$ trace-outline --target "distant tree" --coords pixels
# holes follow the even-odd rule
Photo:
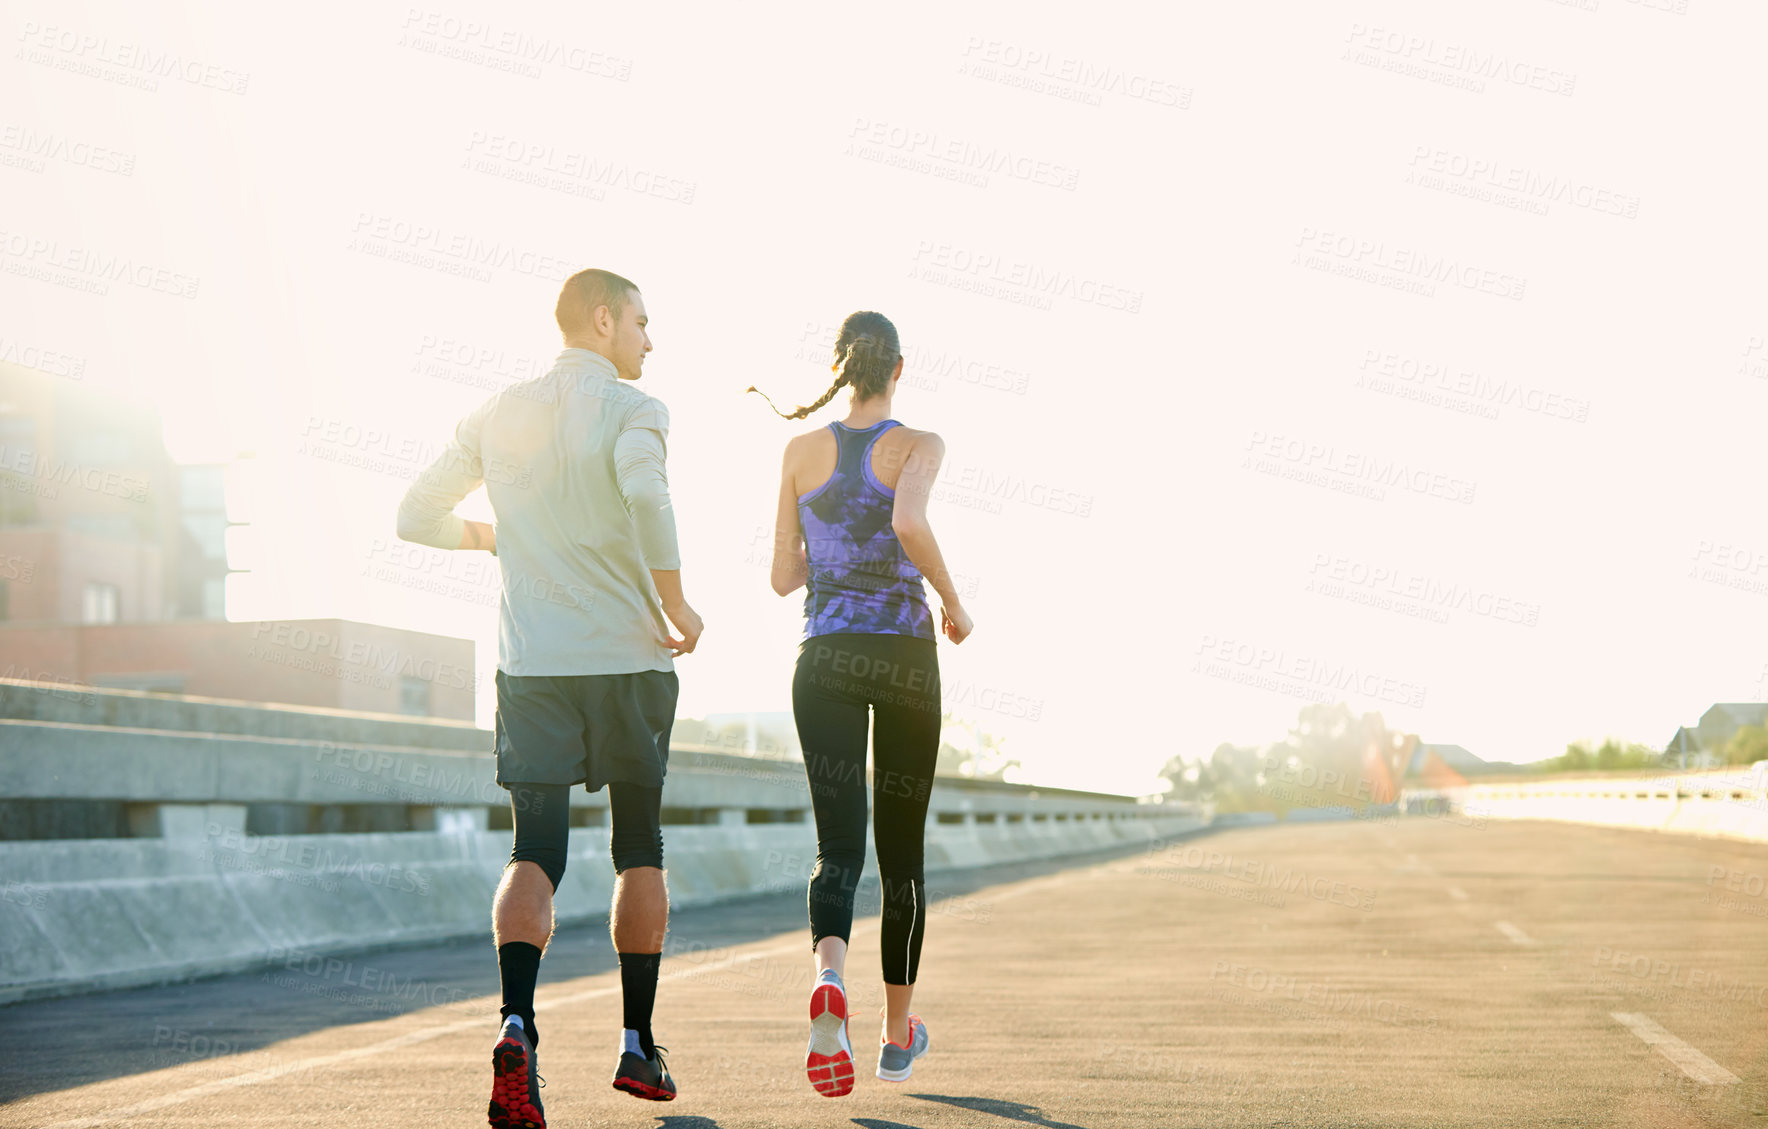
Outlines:
[[[1379,711],[1357,716],[1345,703],[1311,704],[1301,709],[1297,724],[1286,739],[1267,753],[1267,789],[1284,801],[1283,807],[1348,806],[1392,802],[1418,740],[1416,736],[1389,729]]]
[[[1578,772],[1636,770],[1662,767],[1662,753],[1650,747],[1636,742],[1623,743],[1613,738],[1607,738],[1593,751],[1587,741],[1576,741],[1567,745],[1565,753],[1558,757],[1537,762],[1531,767],[1540,772]]]
[[[673,745],[708,744],[708,730],[705,722],[699,719],[677,718],[672,724],[671,741]]]
[[[1268,810],[1269,798],[1260,792],[1261,775],[1259,749],[1225,743],[1217,746],[1206,765],[1208,796],[1220,811],[1229,812]]]
[[[1175,800],[1193,801],[1201,798],[1201,786],[1205,766],[1201,760],[1191,761],[1181,756],[1171,757],[1158,775],[1169,784],[1167,796]]]
[[[941,743],[936,757],[935,775],[961,776],[983,780],[1003,780],[1012,771],[1021,767],[1018,759],[1009,757],[1005,749],[1006,739],[982,730],[972,721],[959,719],[950,713],[942,714]]]
[[[1749,764],[1758,761],[1768,759],[1768,728],[1760,725],[1742,727],[1730,738],[1725,747],[1724,752],[1727,764]]]
[[[1207,758],[1193,762],[1181,756],[1170,759],[1160,775],[1169,782],[1173,799],[1212,801],[1221,812],[1264,811],[1283,813],[1293,807],[1352,806],[1391,802],[1418,740],[1416,736],[1388,729],[1379,711],[1359,716],[1343,703],[1331,705],[1311,704],[1302,708],[1294,728],[1285,739],[1264,749],[1221,743]]]
[[[1548,771],[1587,771],[1594,765],[1594,756],[1586,742],[1573,742],[1568,744],[1564,753],[1560,758],[1549,758],[1539,763],[1538,767]]]

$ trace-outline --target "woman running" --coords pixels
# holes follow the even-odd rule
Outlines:
[[[902,1082],[928,1046],[927,1028],[909,1009],[924,932],[923,838],[941,729],[941,698],[935,633],[921,579],[930,581],[943,602],[940,630],[956,644],[972,631],[925,514],[945,446],[938,435],[905,427],[889,416],[903,362],[896,328],[881,314],[864,310],[845,319],[834,347],[835,383],[819,400],[782,417],[801,420],[827,404],[843,386],[852,391],[847,419],[790,440],[784,453],[771,586],[783,597],[804,584],[806,626],[793,679],[793,705],[816,821],[818,852],[807,895],[817,978],[811,995],[806,1074],[818,1093],[832,1097],[849,1094],[855,1078],[843,973],[858,879],[864,862],[868,799],[866,773],[868,709],[873,727],[872,815],[881,889],[881,945],[885,998],[877,1077]]]

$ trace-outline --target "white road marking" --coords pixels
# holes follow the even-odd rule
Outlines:
[[[1670,1033],[1644,1013],[1611,1012],[1611,1016],[1674,1064],[1688,1077],[1703,1084],[1737,1084],[1740,1079],[1689,1044]]]
[[[1469,900],[1469,896],[1464,890],[1457,886],[1453,885],[1448,885],[1446,889],[1449,895],[1454,899],[1458,901],[1465,901]]]
[[[1535,945],[1537,942],[1520,929],[1508,921],[1497,921],[1494,926],[1509,939],[1517,944],[1526,946]]]

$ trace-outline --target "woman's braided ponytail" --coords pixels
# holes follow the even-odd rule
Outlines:
[[[800,406],[792,413],[781,412],[764,393],[752,386],[748,390],[762,395],[783,419],[802,419],[825,406],[843,386],[850,386],[857,402],[886,393],[896,363],[900,358],[900,346],[895,326],[881,314],[871,311],[861,311],[851,315],[844,321],[834,347],[835,362],[830,366],[837,374],[832,386],[813,404]]]

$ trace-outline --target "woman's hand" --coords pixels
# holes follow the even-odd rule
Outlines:
[[[960,604],[953,603],[941,606],[941,630],[954,644],[962,643],[973,629],[973,620]]]

